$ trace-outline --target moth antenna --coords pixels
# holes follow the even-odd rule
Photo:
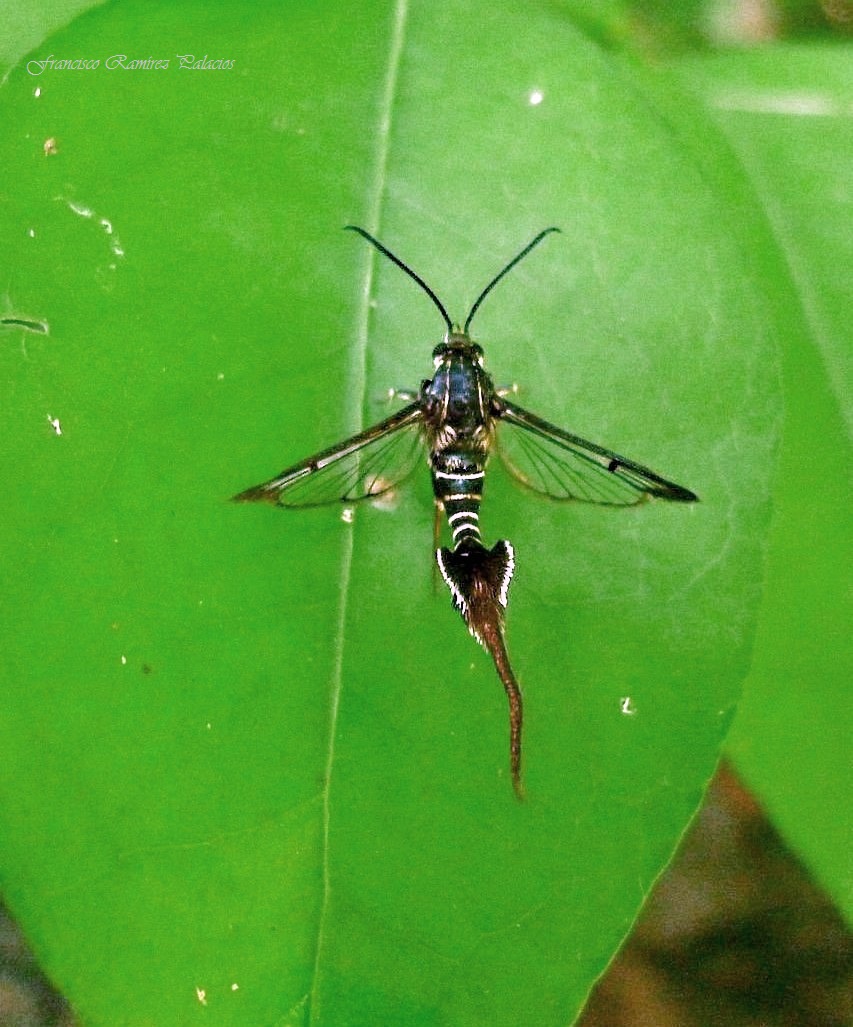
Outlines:
[[[423,279],[399,258],[372,235],[364,229],[355,225],[345,225],[344,229],[356,232],[369,242],[418,284],[430,298],[441,313],[449,332],[453,332],[453,325],[445,308],[435,293]]]
[[[553,232],[560,232],[559,228],[553,226],[543,230],[538,234],[488,283],[474,303],[464,324],[463,331],[466,335],[474,315],[485,298],[501,279],[505,276],[526,256],[541,242],[544,237]]]

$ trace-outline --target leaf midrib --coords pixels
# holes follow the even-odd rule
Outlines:
[[[318,918],[313,971],[309,1002],[309,1023],[319,1023],[318,987],[331,890],[330,863],[331,783],[334,764],[336,735],[343,677],[344,650],[350,580],[354,547],[354,526],[350,525],[344,537],[339,586],[339,601],[334,662],[331,682],[329,724],[322,810],[322,900]],[[393,103],[395,97],[408,13],[408,0],[394,0],[387,63],[378,112],[373,180],[369,186],[366,216],[368,230],[375,233],[378,229],[386,179]],[[369,334],[370,307],[376,252],[366,246],[363,261],[363,284],[357,314],[347,379],[350,384],[349,396],[345,397],[347,421],[355,432],[362,425],[366,391],[366,359]]]

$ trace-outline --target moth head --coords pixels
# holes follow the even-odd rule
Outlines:
[[[449,363],[455,358],[466,358],[480,368],[483,361],[483,350],[480,345],[472,341],[468,335],[454,326],[446,335],[442,343],[435,347],[433,354],[433,360],[436,368]]]

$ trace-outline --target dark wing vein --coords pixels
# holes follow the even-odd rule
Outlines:
[[[535,491],[559,500],[577,500],[606,505],[634,505],[651,496],[682,502],[696,501],[698,497],[691,491],[665,479],[646,467],[561,429],[505,399],[501,399],[498,416],[503,424],[498,433],[498,453],[511,474],[522,483]]]
[[[354,502],[379,496],[402,483],[413,471],[422,451],[421,414],[420,405],[413,403],[377,424],[282,471],[273,478],[233,497],[237,502],[260,501],[287,507],[317,506],[337,502]]]

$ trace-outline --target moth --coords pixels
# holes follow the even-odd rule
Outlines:
[[[480,305],[496,285],[549,234],[560,231],[552,226],[540,232],[481,290],[461,328],[452,321],[438,296],[421,277],[364,228],[348,225],[407,275],[427,294],[443,318],[447,333],[433,351],[433,376],[422,381],[418,391],[395,393],[407,405],[380,422],[281,471],[278,475],[233,497],[236,502],[265,502],[284,507],[305,507],[337,502],[348,504],[376,498],[405,482],[425,453],[430,469],[435,506],[434,545],[438,569],[471,635],[489,652],[507,695],[509,707],[509,765],[516,797],[522,799],[522,693],[510,662],[505,639],[505,613],[515,566],[513,543],[503,538],[490,547],[482,541],[480,509],[489,458],[495,452],[515,479],[533,491],[560,501],[576,500],[611,506],[630,506],[651,498],[687,503],[699,498],[690,490],[664,478],[647,467],[560,428],[513,402],[484,369],[484,349],[470,337],[470,325]],[[438,545],[441,517],[446,519],[453,545]]]

